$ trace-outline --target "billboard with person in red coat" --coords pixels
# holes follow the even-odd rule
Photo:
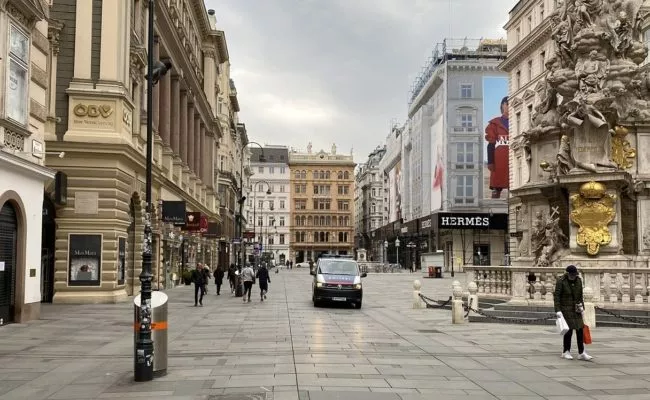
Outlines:
[[[489,174],[489,189],[490,197],[494,199],[501,198],[503,190],[508,190],[509,186],[509,113],[507,91],[507,78],[484,78],[484,89],[483,97],[484,105],[484,118],[490,118],[485,127],[485,139],[487,144],[486,153],[487,158],[486,163]],[[491,111],[498,105],[499,108],[498,115],[495,116],[495,111]]]

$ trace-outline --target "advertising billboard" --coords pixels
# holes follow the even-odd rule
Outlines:
[[[508,77],[483,77],[483,126],[485,135],[484,162],[483,174],[484,178],[484,197],[494,199],[507,198],[507,191],[509,187],[509,126],[508,103]]]
[[[441,115],[433,124],[431,128],[431,157],[432,179],[431,206],[431,210],[438,210],[442,208],[443,187],[445,178],[445,168],[446,162],[445,158],[446,152],[444,146],[444,120]]]

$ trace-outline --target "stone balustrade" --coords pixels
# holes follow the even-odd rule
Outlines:
[[[519,302],[531,304],[553,304],[553,293],[556,281],[564,272],[564,268],[547,268],[504,266],[465,266],[467,284],[474,282],[478,288],[478,296],[492,298],[507,299],[514,303]],[[593,288],[593,302],[611,308],[624,308],[635,307],[650,308],[649,296],[650,288],[650,269],[644,268],[628,268],[624,269],[602,267],[580,268],[580,272],[584,285]]]

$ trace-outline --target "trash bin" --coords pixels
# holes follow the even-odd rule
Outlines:
[[[442,267],[436,266],[435,269],[435,278],[442,278]]]
[[[434,267],[430,266],[428,268],[428,276],[429,278],[433,278],[435,277],[434,272]]]
[[[168,354],[168,297],[165,293],[158,291],[154,291],[151,296],[152,319],[151,328],[154,351],[153,358],[153,370],[154,376],[163,376],[167,374]],[[141,296],[139,293],[134,299],[134,349],[137,341],[137,335],[140,325],[140,312]]]

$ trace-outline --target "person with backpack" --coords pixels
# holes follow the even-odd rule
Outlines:
[[[255,282],[255,273],[252,267],[248,264],[241,272],[241,278],[243,282],[244,286],[243,301],[246,302],[246,301],[251,302],[251,297],[252,287]]]
[[[265,264],[262,264],[257,273],[257,277],[259,281],[260,293],[262,303],[266,299],[266,295],[268,291],[268,284],[271,282],[268,269],[267,269]]]

